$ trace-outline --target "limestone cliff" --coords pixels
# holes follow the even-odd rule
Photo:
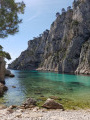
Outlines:
[[[0,81],[1,83],[5,83],[4,79],[5,75],[5,62],[3,57],[0,57]]]
[[[73,9],[68,9],[67,12],[64,12],[60,15],[57,18],[51,25],[51,27],[49,31],[47,30],[39,37],[29,41],[27,50],[21,53],[21,55],[11,64],[9,66],[10,69],[27,69],[31,70],[35,69],[42,70],[56,71],[68,73],[81,73],[90,74],[90,0],[74,0],[73,5]]]

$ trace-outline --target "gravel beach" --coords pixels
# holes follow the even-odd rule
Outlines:
[[[0,120],[90,120],[90,109],[86,110],[68,110],[64,111],[60,110],[55,110],[39,109],[37,106],[36,108],[30,109],[19,109],[21,108],[14,110],[9,108],[1,109],[0,112]]]

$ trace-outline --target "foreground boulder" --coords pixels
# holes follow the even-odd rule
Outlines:
[[[0,83],[0,95],[1,97],[4,93],[4,92],[8,90],[8,89],[4,84]]]
[[[49,100],[48,98],[42,107],[49,109],[64,109],[62,105],[56,102],[52,99],[49,98]]]
[[[28,108],[31,108],[36,106],[36,103],[37,101],[31,98],[29,98],[24,102],[26,103],[23,103],[21,107],[26,108],[24,109]]]

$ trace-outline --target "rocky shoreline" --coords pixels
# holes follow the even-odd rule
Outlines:
[[[6,106],[1,105],[0,108],[0,120],[90,120],[90,109],[81,109],[73,110],[75,109],[69,110],[67,109],[66,111],[63,106],[63,105],[57,102],[56,101],[57,97],[53,96],[52,97],[47,99],[43,104],[41,107],[38,107],[37,101],[36,100],[32,98],[28,98],[24,103],[21,103],[23,104],[19,106],[13,105],[8,107]]]
[[[86,109],[85,111],[85,109],[73,110],[64,110],[63,106],[60,104],[54,101],[54,99],[50,99],[50,98],[46,100],[47,101],[43,104],[42,108],[36,106],[36,102],[37,102],[35,99],[29,98],[20,106],[13,105],[8,107],[4,106],[0,106],[0,120],[90,120],[90,109]]]
[[[57,109],[58,110],[49,109],[51,110],[45,109],[46,108],[41,109],[37,107],[25,109],[17,108],[18,109],[13,109],[9,107],[8,108],[2,107],[0,109],[0,120],[90,120],[90,109],[86,110],[68,110],[64,111]]]

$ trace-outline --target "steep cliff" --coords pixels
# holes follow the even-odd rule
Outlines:
[[[5,83],[4,79],[5,75],[5,63],[4,58],[0,57],[0,81],[1,83]]]
[[[51,27],[49,31],[47,30],[39,37],[29,41],[27,50],[21,53],[20,57],[18,58],[11,64],[9,66],[10,69],[27,69],[31,70],[34,69],[43,70],[56,71],[68,73],[81,73],[90,74],[90,0],[75,0],[73,3],[73,9],[68,9],[67,12],[64,12],[60,15],[57,18],[51,25]]]

